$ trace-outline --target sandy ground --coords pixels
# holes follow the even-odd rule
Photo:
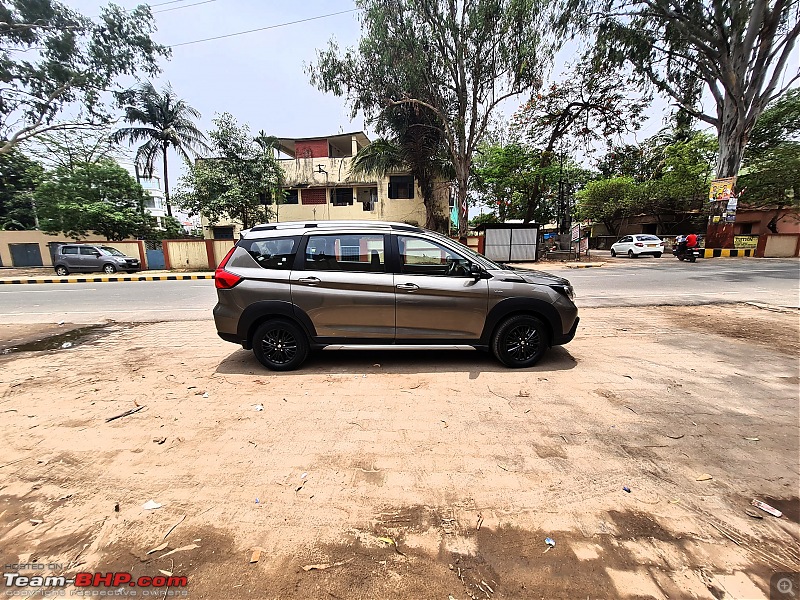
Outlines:
[[[152,577],[161,570],[187,576],[189,598],[266,598],[768,598],[777,573],[800,571],[799,504],[798,313],[728,306],[586,309],[575,341],[551,351],[536,368],[512,372],[480,352],[407,353],[321,352],[296,373],[276,374],[263,370],[250,353],[217,339],[211,321],[151,324],[95,330],[69,348],[0,355],[0,539],[4,573],[28,563],[51,564],[47,574],[121,570]],[[784,517],[753,518],[745,513],[753,497],[784,510]],[[140,412],[109,422],[105,420],[140,405]],[[163,506],[150,512],[141,506],[151,498]]]

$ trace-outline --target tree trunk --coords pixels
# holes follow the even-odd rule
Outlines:
[[[468,227],[468,211],[463,210],[467,199],[468,168],[457,174],[457,199],[456,197],[458,216],[458,224],[459,222],[458,232],[459,240],[466,244],[466,239]]]
[[[164,182],[165,200],[167,211],[167,215],[172,218],[172,211],[170,201],[169,188],[168,173],[167,150],[167,146],[166,143],[163,147],[163,170]]]
[[[745,116],[740,113],[730,96],[725,96],[718,128],[718,134],[719,150],[716,165],[716,178],[722,178],[733,177],[737,175],[742,163],[745,147],[750,133],[745,124]]]

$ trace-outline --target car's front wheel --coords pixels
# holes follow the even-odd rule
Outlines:
[[[538,362],[549,346],[547,330],[544,324],[537,318],[527,315],[516,315],[508,318],[499,325],[493,337],[491,346],[494,356],[505,365],[512,368],[521,368],[533,366]]]
[[[63,276],[61,277],[68,275],[69,273],[68,269],[64,266],[60,265],[55,268],[55,273],[59,276]]]
[[[110,264],[105,264],[103,267],[103,272],[107,274],[112,274],[116,273],[116,267],[112,264],[108,263]]]
[[[274,319],[266,322],[258,327],[253,336],[253,351],[259,362],[270,370],[287,371],[297,369],[305,360],[309,351],[309,345],[305,334],[296,324],[280,319]]]

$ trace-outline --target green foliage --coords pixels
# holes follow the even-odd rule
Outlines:
[[[35,229],[36,223],[35,204],[33,198],[33,193],[43,173],[42,167],[17,149],[0,156],[0,229],[16,230]]]
[[[261,204],[260,197],[278,198],[282,193],[283,171],[274,153],[272,144],[264,143],[265,136],[260,135],[261,143],[253,138],[247,125],[239,125],[231,114],[224,113],[213,120],[216,129],[210,133],[211,151],[215,154],[214,158],[198,160],[181,179],[181,187],[175,198],[181,207],[193,214],[203,214],[212,225],[224,219],[236,220],[246,228],[268,220],[273,216],[270,207]]]
[[[616,177],[608,179],[603,179],[590,182],[581,190],[577,194],[576,214],[580,220],[603,223],[612,235],[617,235],[619,224],[622,218],[631,214],[631,203],[636,194],[636,183],[629,177]]]
[[[548,223],[557,215],[558,207],[559,180],[562,182],[562,193],[569,197],[573,188],[581,185],[590,178],[589,172],[581,168],[566,156],[557,156],[555,160],[540,150],[520,143],[510,143],[505,145],[485,146],[476,158],[473,170],[473,186],[480,201],[496,210],[501,221],[526,217],[530,214],[530,220],[541,223]]]
[[[162,224],[160,228],[155,226],[155,219],[151,217],[151,222],[145,236],[148,240],[155,240],[157,241],[175,239],[182,239],[188,236],[182,224],[173,217],[167,216],[162,218]]]
[[[112,131],[110,126],[100,126],[95,128],[85,129],[72,129],[58,130],[45,132],[23,145],[24,151],[47,168],[52,169],[62,166],[70,168],[77,164],[98,162],[105,159],[115,160],[127,158],[127,153],[117,144],[112,141],[111,137]]]
[[[56,0],[17,0],[0,4],[0,128],[0,154],[8,153],[17,144],[51,130],[72,128],[78,125],[95,125],[109,122],[110,116],[106,100],[109,90],[120,100],[121,88],[117,81],[142,72],[151,76],[158,73],[157,60],[170,54],[168,48],[154,42],[150,37],[155,29],[151,9],[145,4],[129,11],[113,4],[101,9],[100,17],[94,20],[79,14]],[[66,105],[79,106],[79,116],[71,121],[58,123],[57,119]]]
[[[74,239],[85,237],[93,231],[104,236],[109,240],[118,240],[145,235],[149,227],[149,218],[144,212],[144,203],[147,197],[143,189],[127,171],[110,160],[94,163],[75,164],[73,168],[59,167],[47,173],[35,192],[41,227],[44,232],[56,234],[62,233]]]
[[[136,126],[121,128],[113,134],[111,139],[116,143],[127,142],[133,144],[142,143],[137,150],[136,161],[146,178],[152,176],[156,159],[162,160],[165,199],[168,215],[172,216],[169,187],[167,150],[171,147],[186,163],[191,160],[190,154],[197,156],[199,152],[208,150],[205,135],[196,127],[194,120],[200,118],[200,113],[183,100],[178,98],[168,83],[161,93],[148,81],[128,95],[128,104],[125,108],[125,121]]]
[[[310,68],[311,82],[320,89],[346,98],[354,116],[363,110],[368,123],[374,123],[385,108],[407,104],[429,110],[434,127],[440,132],[454,170],[459,206],[466,198],[473,155],[486,132],[491,114],[503,100],[532,88],[540,82],[542,67],[549,60],[550,52],[542,51],[549,28],[545,13],[551,0],[475,0],[471,2],[452,2],[448,0],[356,0],[361,11],[362,35],[358,47],[342,52],[334,42],[318,53],[316,64]],[[466,214],[460,213],[460,233],[465,234]]]
[[[800,75],[792,74],[784,79],[782,75],[800,33],[800,3],[781,0],[745,0],[734,2],[725,0],[563,0],[560,23],[565,31],[579,32],[594,37],[594,62],[598,65],[631,65],[642,77],[642,82],[655,88],[676,102],[684,114],[679,116],[678,124],[685,128],[687,114],[716,127],[719,144],[715,171],[719,177],[737,176],[747,140],[761,113],[770,101],[780,96]],[[705,112],[700,101],[705,87],[713,101]]]
[[[496,213],[492,212],[488,212],[474,217],[469,221],[469,225],[470,229],[477,229],[477,227],[483,224],[498,223],[502,222]]]
[[[796,216],[800,207],[800,90],[794,88],[765,110],[758,122],[748,145],[745,166],[736,186],[741,192],[741,203],[747,206],[759,208],[770,208],[774,210],[769,226],[773,232],[777,232],[777,221],[784,215],[792,211]]]

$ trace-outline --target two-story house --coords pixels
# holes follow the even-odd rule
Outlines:
[[[285,199],[272,206],[275,221],[316,221],[350,219],[377,220],[405,222],[422,226],[426,225],[426,210],[417,180],[406,172],[396,172],[383,177],[351,175],[351,165],[354,154],[371,143],[363,131],[315,138],[279,138],[279,161],[284,171]],[[236,237],[242,225],[228,222],[205,227],[206,238]],[[449,185],[444,184],[436,186],[435,195],[438,212],[448,215]]]

